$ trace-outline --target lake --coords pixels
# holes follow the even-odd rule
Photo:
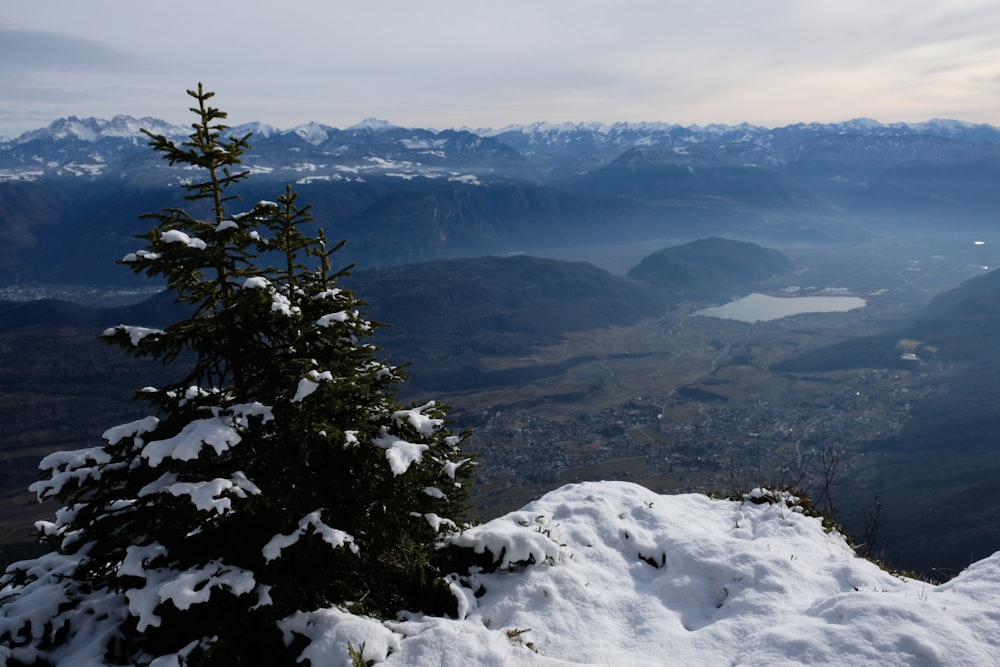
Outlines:
[[[697,311],[693,315],[735,320],[752,323],[762,321],[769,321],[803,313],[844,312],[864,307],[867,301],[859,297],[847,296],[823,296],[777,297],[756,293],[720,306],[708,308]]]

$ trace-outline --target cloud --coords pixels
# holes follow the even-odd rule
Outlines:
[[[145,57],[114,48],[99,41],[56,32],[0,26],[0,60],[6,64],[0,71],[0,88],[5,92],[0,103],[0,126],[21,131],[38,127],[64,115],[103,115],[109,102],[125,106],[127,96],[138,96],[149,92],[149,84],[144,82],[144,78],[163,69],[162,65]]]
[[[153,115],[184,122],[184,90],[201,81],[217,92],[236,122],[261,120],[285,127],[312,120],[344,126],[373,114],[403,125],[486,127],[546,120],[659,120],[689,124],[754,122],[767,125],[868,115],[883,120],[918,120],[946,114],[968,120],[991,120],[1000,106],[1000,31],[1000,4],[990,0],[841,0],[837,3],[802,0],[720,0],[707,4],[674,0],[512,0],[502,5],[453,0],[372,0],[362,3],[293,0],[250,7],[233,0],[178,0],[155,13],[125,0],[105,0],[98,5],[70,0],[49,0],[45,3],[16,3],[5,13],[15,24],[0,25],[1,84],[0,132],[21,109],[53,119],[65,115]]]
[[[4,72],[19,70],[21,74],[57,69],[83,70],[115,66],[134,67],[142,58],[107,46],[97,41],[60,33],[0,27],[0,59],[5,63]]]

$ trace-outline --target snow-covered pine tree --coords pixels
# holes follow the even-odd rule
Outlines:
[[[169,208],[149,216],[157,223],[145,236],[146,247],[120,260],[138,273],[162,277],[192,315],[161,330],[123,325],[104,331],[104,338],[136,355],[156,358],[184,369],[184,377],[168,386],[142,389],[136,394],[152,406],[150,416],[106,430],[102,446],[46,456],[34,489],[41,499],[57,499],[63,506],[52,521],[38,524],[53,550],[40,558],[11,565],[0,583],[0,661],[7,664],[222,665],[294,664],[308,642],[304,628],[331,606],[385,617],[407,608],[441,613],[457,603],[443,577],[448,571],[440,541],[459,528],[471,463],[445,424],[443,407],[434,403],[404,408],[393,393],[404,374],[379,360],[369,339],[375,327],[359,313],[360,302],[339,284],[323,232],[308,237],[301,229],[312,217],[289,188],[281,197],[232,215],[232,186],[249,175],[238,168],[249,137],[228,136],[223,112],[207,104],[212,95],[200,86],[188,94],[195,100],[193,132],[183,144],[150,134],[152,147],[167,159],[203,175],[185,186],[191,209]]]

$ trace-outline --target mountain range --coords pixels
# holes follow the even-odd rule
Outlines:
[[[716,235],[765,242],[816,242],[861,238],[874,232],[924,234],[992,229],[1000,202],[1000,128],[943,120],[912,124],[883,124],[864,119],[832,124],[798,124],[780,128],[752,126],[681,126],[662,123],[538,124],[491,130],[403,128],[370,118],[344,130],[312,123],[283,131],[258,122],[230,129],[236,135],[253,134],[244,163],[254,176],[240,192],[245,202],[275,198],[288,182],[299,190],[331,237],[351,240],[344,256],[366,268],[466,256]],[[140,128],[179,139],[189,130],[157,119],[118,116],[110,120],[67,118],[0,143],[0,283],[65,282],[119,284],[130,279],[111,263],[134,248],[133,234],[146,230],[137,216],[183,199],[178,184],[183,177],[150,151]]]

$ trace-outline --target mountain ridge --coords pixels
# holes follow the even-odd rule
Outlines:
[[[867,117],[829,123],[803,122],[780,126],[768,126],[743,123],[732,125],[727,124],[685,125],[660,121],[622,121],[611,123],[580,121],[553,123],[542,121],[526,124],[513,124],[498,128],[480,128],[456,127],[440,129],[400,126],[386,120],[369,117],[343,128],[314,120],[288,128],[279,128],[261,121],[252,121],[231,126],[229,132],[235,135],[251,132],[269,135],[294,133],[319,128],[323,130],[364,132],[417,131],[439,134],[443,132],[468,132],[485,137],[495,137],[517,133],[528,136],[567,135],[583,132],[596,136],[611,136],[674,133],[722,137],[732,140],[770,133],[818,132],[839,134],[873,132],[885,134],[910,133],[962,138],[979,137],[1000,138],[1000,127],[985,123],[973,123],[956,119],[935,118],[918,122],[881,122]],[[139,128],[144,127],[155,133],[178,137],[186,136],[190,130],[186,125],[179,125],[154,117],[145,116],[138,118],[123,113],[110,118],[69,116],[52,121],[49,125],[24,132],[17,136],[0,138],[0,144],[20,144],[39,139],[64,139],[72,137],[85,141],[125,137],[146,138]]]

